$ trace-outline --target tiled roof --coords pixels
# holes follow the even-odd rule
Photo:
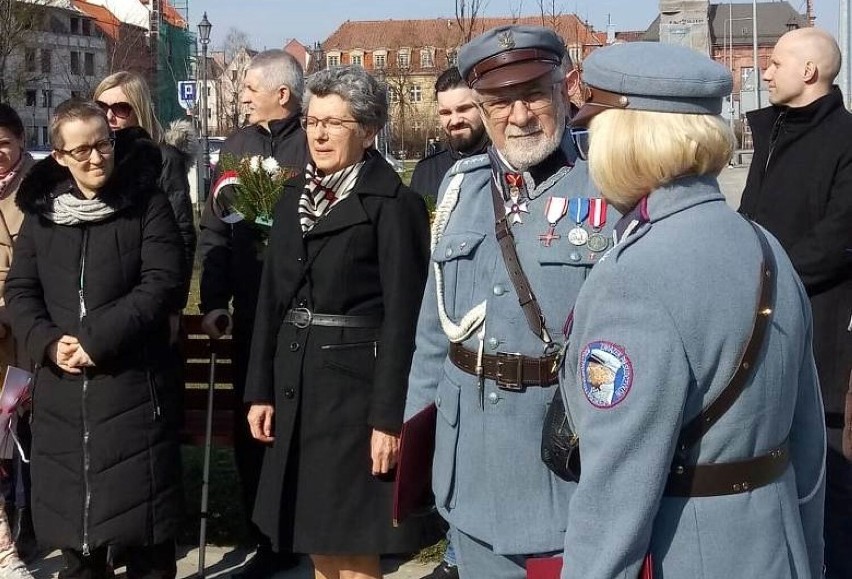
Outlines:
[[[105,7],[89,3],[83,0],[72,0],[72,5],[84,14],[90,17],[95,21],[95,25],[109,38],[113,41],[117,40],[122,23]]]
[[[369,50],[395,49],[404,47],[415,48],[424,47],[453,48],[463,43],[462,34],[455,17],[420,20],[345,21],[323,44],[323,49],[327,51],[356,49]],[[558,26],[554,27],[569,45],[574,44],[597,46],[602,44],[593,31],[574,15],[561,15],[558,20]],[[542,18],[538,16],[515,18],[481,17],[475,21],[474,34],[478,34],[495,26],[514,23],[530,25],[542,25]]]

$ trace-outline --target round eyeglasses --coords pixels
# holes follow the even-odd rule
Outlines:
[[[505,121],[511,114],[514,106],[516,102],[522,102],[530,112],[537,113],[550,106],[553,102],[554,87],[560,83],[556,82],[551,85],[547,88],[538,87],[534,87],[522,94],[508,95],[503,97],[479,101],[477,105],[489,119],[499,122]]]
[[[89,160],[93,151],[97,151],[100,155],[105,156],[111,155],[114,150],[115,139],[111,137],[102,140],[92,145],[82,145],[70,150],[57,149],[58,152],[69,155],[78,162],[84,162]]]

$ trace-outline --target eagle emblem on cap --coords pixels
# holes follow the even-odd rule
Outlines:
[[[497,41],[501,48],[508,50],[515,48],[516,44],[513,35],[511,31],[504,31],[498,35]]]

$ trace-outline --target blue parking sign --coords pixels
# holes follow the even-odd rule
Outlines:
[[[194,107],[197,99],[197,86],[196,81],[178,81],[178,99],[184,109],[190,109]]]

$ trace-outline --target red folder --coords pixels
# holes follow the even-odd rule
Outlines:
[[[539,558],[531,558],[527,559],[526,564],[527,579],[560,579],[563,562],[562,557],[543,557]],[[650,553],[645,557],[638,579],[653,579],[653,559]]]
[[[435,434],[437,411],[435,404],[431,404],[404,423],[400,437],[399,457],[396,469],[393,503],[393,525],[398,526],[410,514],[431,508],[434,502],[431,490],[433,456],[435,447]]]

